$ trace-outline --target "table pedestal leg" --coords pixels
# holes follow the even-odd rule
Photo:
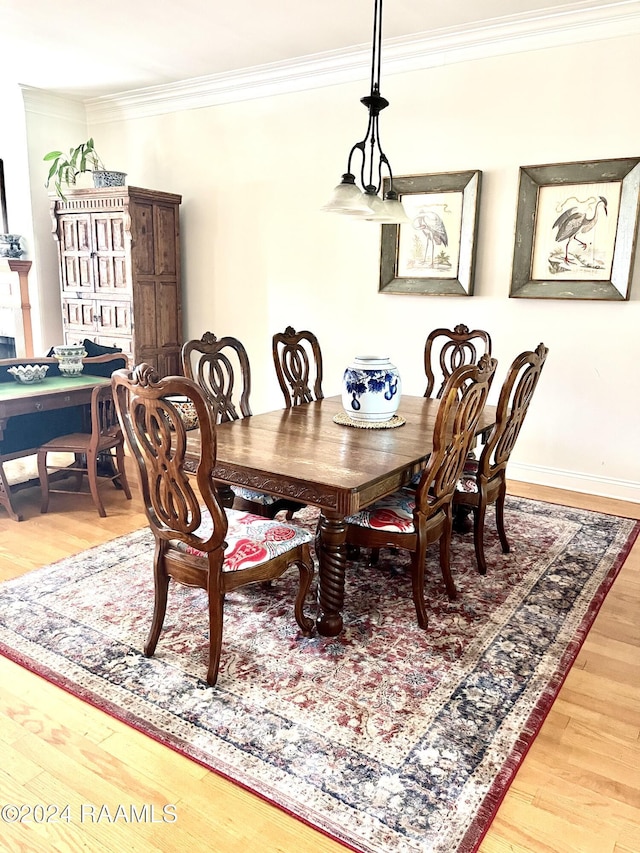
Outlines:
[[[233,490],[228,484],[222,481],[216,481],[216,487],[222,506],[226,508],[232,508],[235,497]]]
[[[347,526],[343,516],[328,516],[322,513],[320,517],[319,532],[319,611],[317,621],[318,633],[324,636],[336,636],[341,632],[343,625],[342,612],[344,601],[345,573],[346,569],[346,536]]]

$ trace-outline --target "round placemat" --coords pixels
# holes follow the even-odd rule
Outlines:
[[[392,429],[403,425],[407,422],[402,416],[395,414],[389,420],[375,422],[358,420],[351,418],[346,412],[341,412],[332,417],[335,423],[352,427],[366,429]]]

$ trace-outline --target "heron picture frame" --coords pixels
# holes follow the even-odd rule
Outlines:
[[[637,234],[640,197],[640,158],[620,158],[610,160],[590,161],[520,167],[520,173],[510,297],[523,298],[603,300],[629,300]]]
[[[469,296],[473,295],[477,234],[482,173],[478,169],[458,172],[394,177],[393,185],[408,214],[411,223],[381,225],[380,293],[452,296]],[[384,193],[391,187],[387,177],[382,184]]]

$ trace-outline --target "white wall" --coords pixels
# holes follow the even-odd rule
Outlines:
[[[21,245],[25,252],[23,259],[33,261],[29,274],[29,291],[32,313],[34,352],[38,354],[46,352],[52,344],[60,342],[62,334],[57,253],[57,248],[52,236],[52,222],[49,211],[49,191],[45,186],[49,165],[43,161],[43,155],[54,149],[66,150],[87,138],[86,115],[83,105],[31,90],[23,91],[19,86],[6,84],[0,87],[0,97],[2,101],[2,119],[0,123],[0,155],[4,162],[8,215],[11,232],[22,235]]]
[[[7,214],[9,233],[20,235],[21,239],[20,244],[24,254],[21,259],[33,259],[34,233],[33,214],[28,190],[30,179],[26,122],[22,94],[19,87],[3,82],[0,86],[0,101],[2,108],[0,123],[0,157],[3,161],[7,204]],[[33,312],[32,318],[37,328],[39,325],[37,270],[33,267],[29,276],[29,297]],[[8,274],[8,264],[0,258],[0,268],[4,274]],[[17,287],[17,273],[13,273],[15,278]],[[0,220],[0,229],[4,228]]]
[[[424,341],[431,328],[461,323],[490,330],[499,364],[496,389],[515,354],[544,342],[551,352],[510,467],[510,477],[640,501],[640,405],[632,377],[640,357],[640,277],[637,264],[629,303],[509,299],[519,166],[640,155],[640,115],[629,96],[631,82],[640,76],[640,35],[584,44],[533,51],[383,77],[383,94],[392,102],[381,118],[382,144],[398,175],[479,169],[483,172],[475,294],[472,298],[383,295],[378,293],[380,227],[320,213],[319,209],[344,170],[349,149],[365,132],[366,112],[359,102],[368,84],[349,84],[231,104],[98,124],[88,127],[107,166],[127,171],[130,184],[181,193],[185,336],[199,336],[206,330],[239,336],[247,346],[253,367],[253,410],[259,411],[282,404],[271,364],[270,336],[287,325],[316,331],[325,357],[325,394],[338,393],[344,365],[362,351],[388,354],[399,367],[406,393],[421,394],[425,384],[422,361]],[[42,154],[58,143],[46,139],[44,119],[28,114],[29,133],[36,128]]]

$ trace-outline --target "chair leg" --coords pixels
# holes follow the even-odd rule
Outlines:
[[[310,636],[314,625],[314,621],[304,615],[304,603],[312,582],[314,571],[314,565],[307,547],[303,556],[297,563],[299,570],[300,580],[298,592],[296,598],[294,611],[296,620],[304,636]]]
[[[209,632],[210,636],[209,649],[209,662],[206,681],[211,686],[215,686],[217,680],[221,655],[223,624],[224,601],[225,595],[216,588],[215,590],[209,589],[208,593],[209,599]]]
[[[473,509],[474,519],[474,542],[476,559],[479,573],[482,575],[486,575],[486,561],[484,551],[484,529],[486,509],[486,501],[480,500],[479,505]]]
[[[154,609],[151,627],[144,648],[144,654],[148,657],[153,656],[163,624],[166,611],[168,592],[169,578],[164,568],[164,552],[166,544],[156,540],[154,559]]]
[[[496,501],[495,509],[496,517],[496,525],[502,548],[503,553],[510,553],[510,545],[507,538],[504,526],[504,508],[506,493],[506,482],[502,481],[500,489]]]
[[[413,599],[416,611],[418,624],[421,628],[426,630],[428,626],[428,618],[424,596],[424,586],[426,555],[426,544],[422,545],[418,542],[416,549],[413,553],[411,561],[412,589]]]
[[[38,474],[40,482],[42,499],[41,504],[41,513],[47,513],[49,502],[49,483],[47,465],[47,452],[43,450],[40,450],[37,455]]]
[[[106,513],[100,494],[98,486],[97,463],[97,454],[89,453],[87,456],[87,473],[91,494],[95,505],[101,518],[106,517]]]
[[[115,447],[116,453],[116,461],[118,476],[118,480],[127,500],[131,500],[132,498],[131,491],[129,486],[125,468],[125,461],[124,446],[121,444]]]
[[[457,596],[457,592],[450,568],[450,551],[453,521],[450,506],[444,521],[442,533],[439,540],[439,551],[441,572],[445,583],[447,594],[450,600],[455,600]]]
[[[81,453],[75,453],[73,466],[68,470],[70,475],[72,475],[74,479],[74,488],[78,493],[82,488],[82,479],[87,462],[85,454]]]

